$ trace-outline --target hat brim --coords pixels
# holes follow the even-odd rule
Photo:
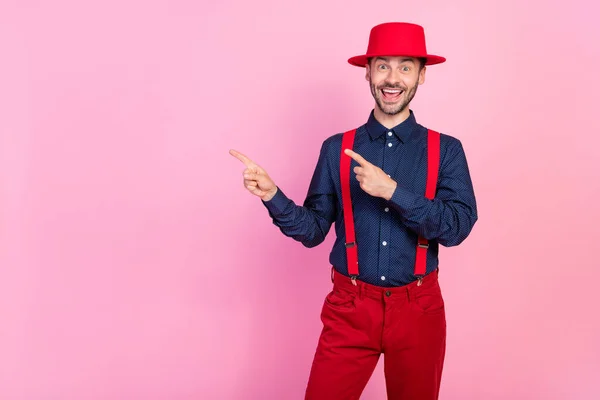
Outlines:
[[[411,55],[405,54],[399,55],[385,54],[374,54],[372,55],[362,55],[353,57],[348,60],[349,64],[359,67],[366,67],[369,58],[377,57],[379,56],[383,57],[388,56],[402,56],[418,58],[425,58],[426,60],[425,65],[433,65],[442,63],[446,61],[446,58],[440,56],[434,55]]]

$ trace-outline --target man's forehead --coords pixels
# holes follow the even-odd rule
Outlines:
[[[372,59],[376,61],[380,60],[386,62],[390,62],[394,61],[399,62],[416,62],[417,59],[413,57],[407,56],[377,56]]]

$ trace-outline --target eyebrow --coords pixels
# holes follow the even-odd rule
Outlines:
[[[383,57],[376,57],[375,59],[375,63],[376,62],[380,60],[389,63],[389,58]],[[411,58],[405,58],[401,59],[400,63],[409,62],[413,63],[414,65],[414,60]]]

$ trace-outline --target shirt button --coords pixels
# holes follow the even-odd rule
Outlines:
[[[386,213],[389,212],[389,208],[387,206],[384,210]]]
[[[383,241],[382,244],[383,246],[387,246],[387,242],[385,241]]]
[[[392,131],[388,132],[388,136],[390,137],[394,134],[391,132]]]
[[[392,147],[394,145],[392,143],[388,143],[388,147]]]
[[[391,177],[389,174],[386,176]]]
[[[384,281],[385,281],[386,277],[385,276],[381,276],[381,280]]]

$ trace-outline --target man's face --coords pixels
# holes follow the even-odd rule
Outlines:
[[[418,85],[423,84],[425,79],[425,67],[420,68],[420,62],[417,58],[403,57],[375,57],[366,67],[366,78],[370,84],[372,94],[378,106],[384,114],[393,115],[398,114],[405,110],[415,95]]]

